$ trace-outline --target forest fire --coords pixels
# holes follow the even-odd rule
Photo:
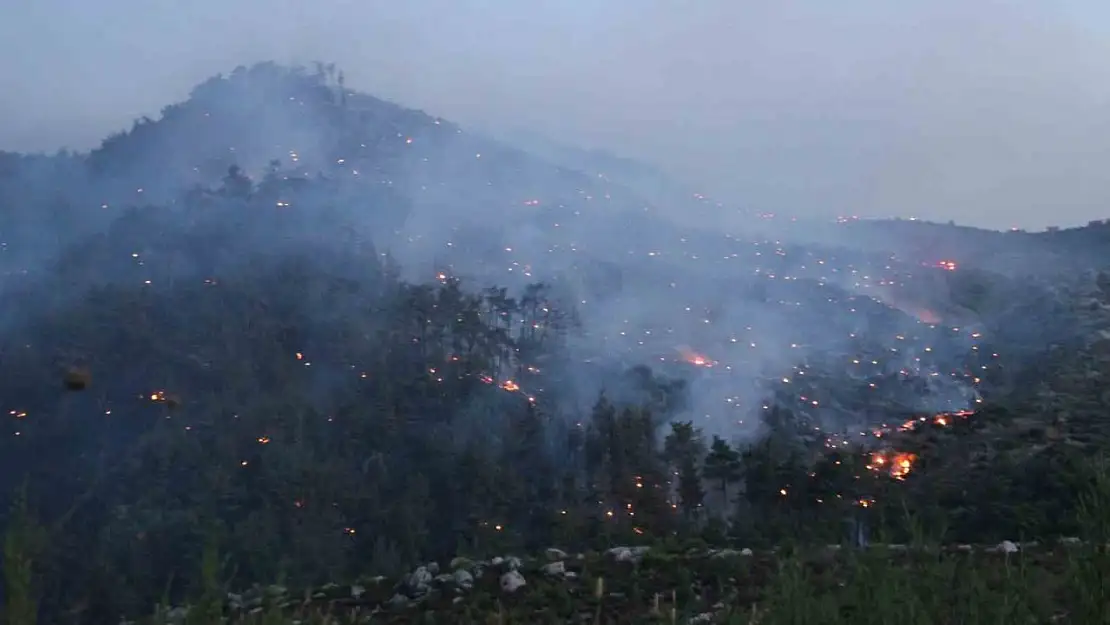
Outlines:
[[[482,373],[478,378],[482,383],[490,385],[495,385],[499,388],[507,392],[520,394],[524,396],[529,403],[536,403],[536,397],[526,394],[518,383],[510,379],[497,383],[493,377]]]
[[[942,427],[947,427],[958,421],[968,419],[976,413],[972,410],[961,410],[957,411],[937,413],[932,415],[922,416],[907,420],[896,427],[884,425],[874,429],[870,433],[876,438],[882,438],[890,434],[898,432],[913,432],[923,424],[930,423]]]
[[[679,347],[678,350],[683,360],[689,364],[700,367],[709,368],[714,366],[718,363],[704,355],[685,347]]]
[[[943,249],[993,249],[994,237],[959,231],[930,250],[913,242],[933,235],[876,219],[834,234],[742,206],[690,206],[661,186],[658,192],[593,181],[609,156],[559,164],[466,132],[354,93],[297,70],[284,80],[266,65],[205,84],[193,102],[167,108],[164,142],[152,124],[108,141],[88,162],[112,176],[87,176],[83,156],[48,162],[18,157],[10,195],[15,224],[38,224],[43,211],[73,225],[41,252],[33,239],[1,254],[6,268],[33,260],[28,279],[2,281],[37,306],[16,310],[0,350],[14,375],[5,383],[4,466],[32,476],[28,493],[76,495],[83,507],[46,503],[31,519],[66,530],[42,560],[44,622],[84,610],[89,594],[70,590],[110,569],[113,583],[98,585],[92,612],[115,615],[149,604],[191,564],[190,550],[169,549],[152,560],[142,551],[191,533],[203,515],[226,521],[237,540],[219,540],[220,560],[252,564],[230,589],[268,599],[272,581],[294,570],[287,595],[312,594],[312,606],[280,604],[280,619],[334,606],[405,621],[430,587],[435,611],[488,617],[489,591],[463,593],[456,607],[412,566],[452,556],[451,544],[480,559],[529,547],[651,543],[661,558],[682,558],[681,602],[673,594],[664,607],[709,613],[711,619],[736,617],[754,597],[778,617],[774,586],[736,593],[704,583],[743,546],[728,537],[799,543],[797,562],[823,600],[857,596],[874,575],[860,574],[861,587],[823,588],[855,561],[809,552],[810,542],[844,542],[842,521],[853,521],[855,546],[900,530],[899,504],[912,513],[932,501],[963,503],[953,529],[975,538],[975,521],[1015,507],[1000,498],[1041,489],[990,488],[992,467],[964,460],[987,440],[958,441],[972,412],[930,413],[1003,397],[1040,345],[1017,343],[1013,363],[998,357],[1027,320],[1008,311],[1065,310],[1071,290],[991,272],[966,285]],[[367,547],[382,551],[405,581],[328,590],[336,573],[359,568]],[[648,560],[630,597],[603,606],[638,613],[653,589],[675,589],[674,574]],[[557,612],[582,613],[570,570],[565,581],[525,572],[534,591],[559,590]],[[620,574],[644,554],[635,545],[566,564]],[[957,306],[995,278],[1000,307],[972,317]],[[747,560],[758,577],[781,561],[769,550]],[[90,233],[83,213],[103,202],[106,227]],[[59,383],[60,366],[88,363],[99,383],[78,372]],[[1058,408],[1012,404],[1020,419]],[[697,219],[677,228],[665,211],[690,211]],[[233,161],[252,167],[252,175],[218,176]],[[669,536],[704,537],[695,554]],[[215,598],[233,621],[251,611]],[[144,165],[169,159],[180,179]],[[1006,466],[999,484],[1013,483],[1024,466]],[[694,227],[723,215],[735,228]],[[998,523],[983,532],[1017,537],[1010,526]],[[981,340],[963,321],[1000,335]],[[117,540],[138,527],[148,542]],[[960,481],[985,483],[964,497]],[[73,546],[97,557],[69,558]],[[490,575],[479,586],[500,593]]]
[[[150,401],[150,402],[164,405],[171,411],[176,410],[181,404],[181,399],[177,396],[162,390],[158,390],[150,393],[150,394],[144,397]]]
[[[866,470],[875,474],[902,481],[917,467],[919,456],[915,453],[897,450],[897,442],[888,442],[886,446],[876,451],[863,451],[871,446],[865,441],[853,440],[851,436],[832,434],[824,438],[825,453],[842,453],[847,449],[857,449],[866,456]],[[869,431],[859,432],[860,436],[866,437],[871,436],[885,441],[902,433],[912,434],[924,424],[931,423],[942,428],[951,426],[955,422],[969,418],[976,413],[971,410],[961,410],[917,417],[906,421],[897,427],[884,425]],[[868,507],[874,504],[873,500],[868,503],[856,502],[863,507]]]
[[[886,473],[896,479],[903,479],[913,468],[918,456],[912,453],[886,450],[872,453],[867,468],[872,471]],[[929,416],[922,416],[906,421],[892,431],[901,432],[913,432],[923,424],[930,423],[942,427],[947,427],[959,420],[967,419],[975,413],[971,409],[949,412],[939,413]],[[877,438],[881,438],[885,435],[891,433],[892,429],[884,426],[871,432]]]
[[[967,418],[974,414],[974,411],[968,410],[963,410],[954,412],[940,413],[936,414],[930,417],[923,416],[916,419],[907,420],[896,429],[903,432],[912,431],[918,427],[923,423],[932,423],[939,426],[946,427],[958,420]]]
[[[916,454],[903,452],[885,451],[871,453],[870,463],[866,467],[873,471],[887,473],[892,477],[900,480],[905,478],[911,471],[917,458]]]

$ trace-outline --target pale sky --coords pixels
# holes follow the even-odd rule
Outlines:
[[[264,59],[283,62],[336,61],[352,87],[471,126],[527,128],[569,142],[652,161],[714,195],[767,211],[811,215],[914,216],[998,228],[1078,224],[1110,214],[1110,8],[1103,0],[402,0],[0,0],[0,150],[86,149],[140,115],[153,116],[210,75]]]

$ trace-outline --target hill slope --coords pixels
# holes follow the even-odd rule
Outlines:
[[[3,310],[0,316],[1,408],[8,416],[0,433],[0,494],[15,502],[24,483],[51,541],[33,554],[42,565],[44,604],[76,609],[88,623],[143,611],[167,589],[174,598],[197,592],[202,580],[180,575],[215,550],[228,555],[241,579],[310,585],[469,551],[586,547],[729,531],[755,544],[786,539],[835,540],[863,502],[889,520],[902,505],[958,511],[953,524],[961,537],[1011,537],[1020,524],[1010,508],[1031,498],[1014,476],[1036,465],[1054,498],[1036,505],[1038,531],[1073,530],[1043,511],[1076,504],[1061,492],[1083,475],[1066,452],[1090,429],[1048,432],[1047,409],[1017,391],[1071,379],[1084,364],[1060,356],[1055,378],[1036,374],[1052,347],[1094,358],[1102,316],[1085,276],[1047,284],[989,268],[936,266],[935,249],[889,253],[867,234],[850,244],[795,225],[774,237],[762,227],[737,234],[676,225],[667,207],[615,182],[468,133],[446,121],[350,91],[328,75],[263,64],[205,82],[189,98],[85,155],[4,156],[0,180]],[[873,453],[907,461],[911,472],[876,469]],[[1032,436],[1042,454],[998,454],[999,442],[1025,448]],[[911,417],[934,425],[897,431]]]

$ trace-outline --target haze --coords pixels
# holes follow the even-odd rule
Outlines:
[[[529,129],[576,145],[600,147],[657,164],[706,192],[757,209],[800,215],[912,216],[996,228],[1072,225],[1104,217],[1110,182],[1100,170],[1110,150],[1106,104],[1110,101],[1110,73],[1105,64],[1110,11],[1096,1],[1020,2],[941,0],[893,3],[861,0],[775,3],[703,0],[693,4],[647,0],[497,2],[490,0],[410,0],[405,3],[268,0],[223,2],[7,0],[0,28],[0,150],[90,149],[106,135],[185,97],[192,86],[211,75],[260,60],[338,62],[350,86],[484,130]]]

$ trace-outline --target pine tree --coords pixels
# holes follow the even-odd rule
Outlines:
[[[729,486],[741,478],[742,468],[740,453],[731,447],[727,441],[715,435],[712,441],[709,452],[705,460],[703,472],[706,479],[715,480],[720,490],[722,510],[727,510],[729,501]]]
[[[705,494],[701,481],[699,467],[706,450],[699,430],[690,422],[672,422],[671,431],[665,439],[663,455],[678,478],[677,491],[684,516],[689,520],[694,519],[703,504]]]

